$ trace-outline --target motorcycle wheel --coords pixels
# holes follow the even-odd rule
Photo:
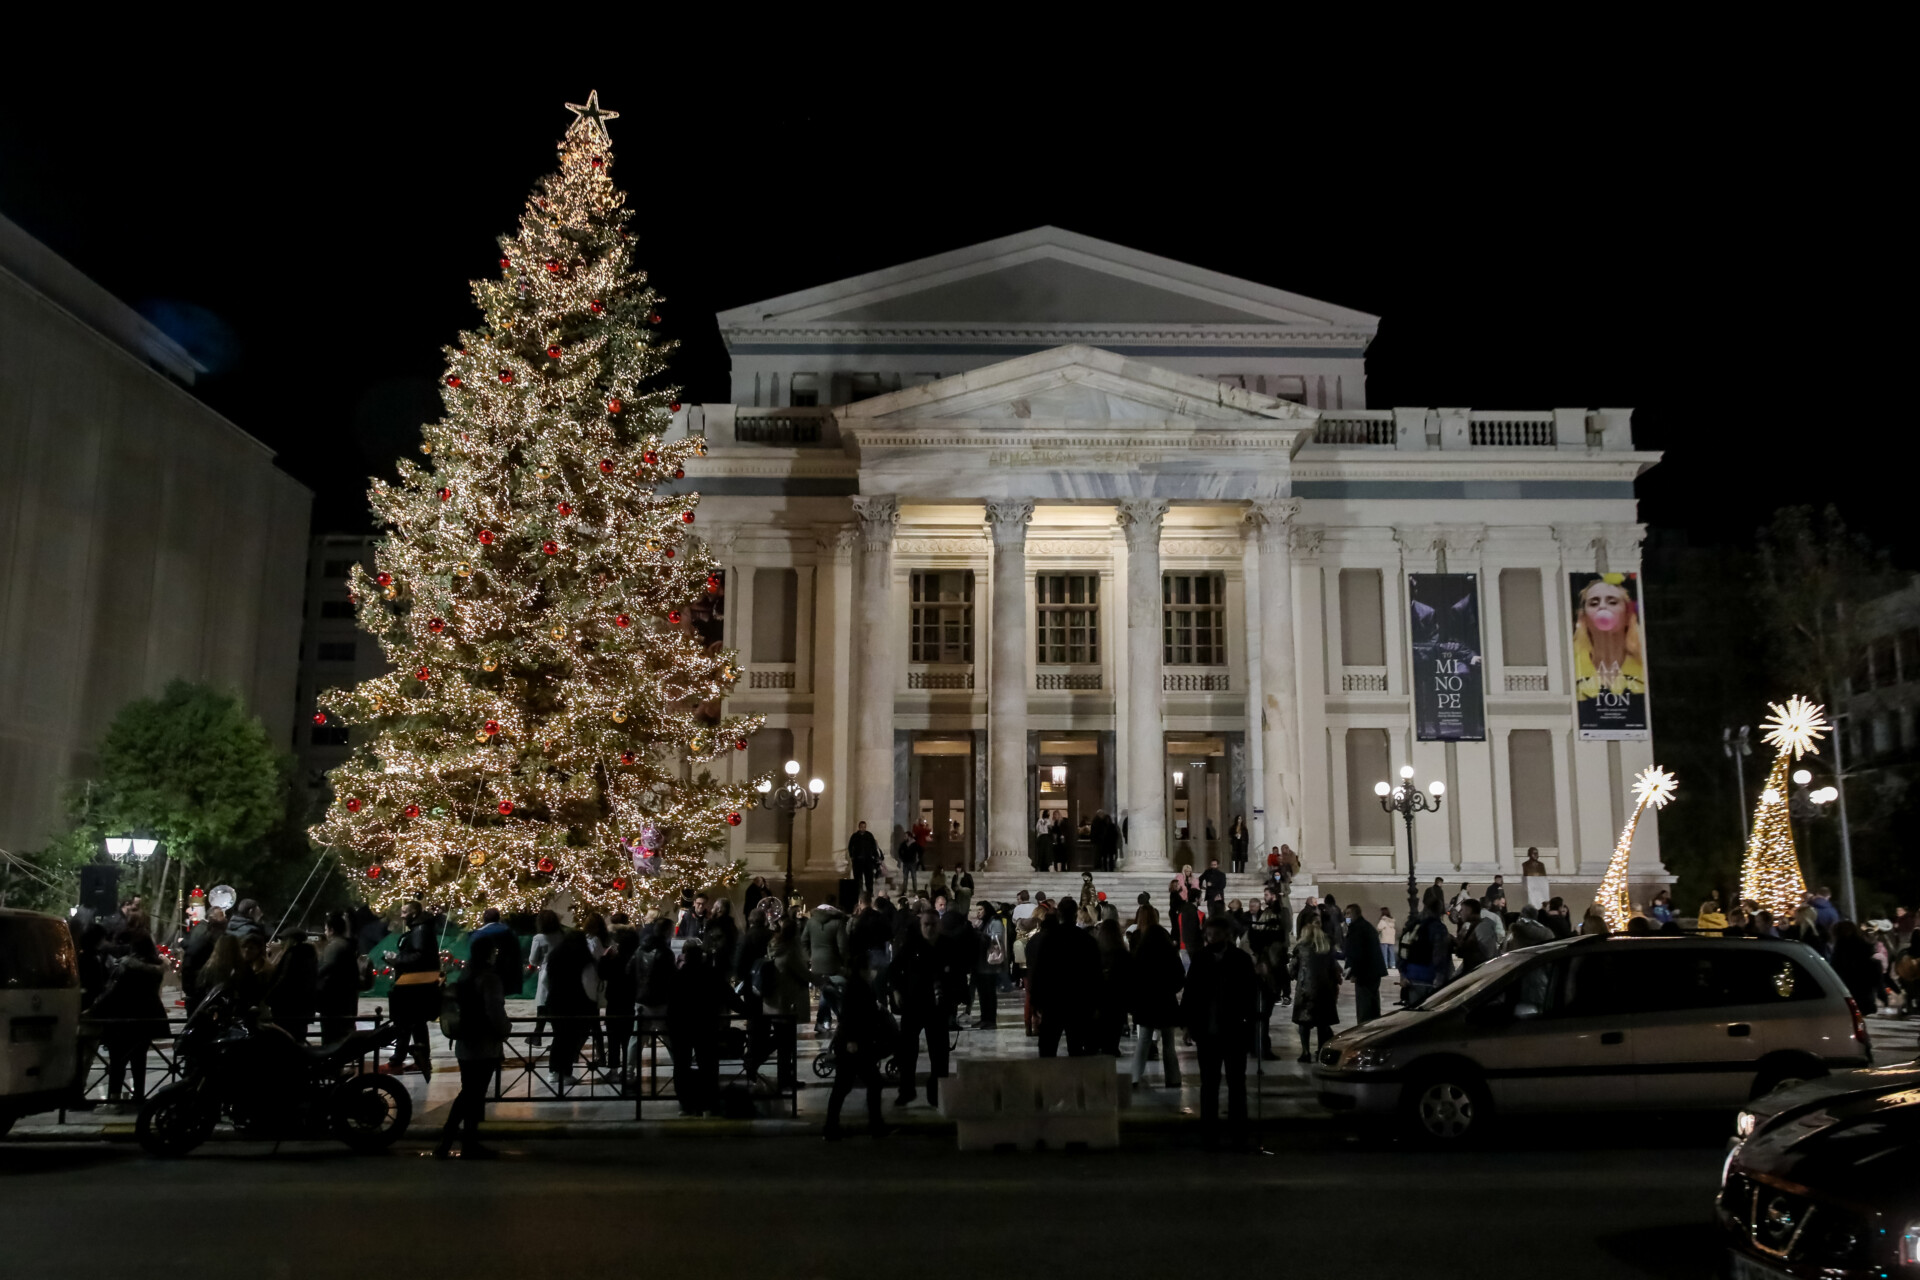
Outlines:
[[[166,1158],[183,1156],[206,1141],[213,1131],[218,1118],[218,1110],[202,1099],[194,1086],[182,1083],[169,1086],[156,1092],[142,1106],[136,1121],[136,1138],[140,1146],[151,1155]]]
[[[331,1107],[335,1135],[351,1149],[363,1155],[386,1150],[405,1133],[411,1118],[412,1104],[409,1093],[390,1077],[366,1073],[352,1077],[336,1090]]]

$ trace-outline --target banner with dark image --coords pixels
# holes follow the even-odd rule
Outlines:
[[[1481,648],[1476,575],[1447,573],[1409,574],[1415,731],[1417,741],[1485,741],[1484,670]]]
[[[1579,739],[1586,740],[1643,740],[1650,737],[1647,702],[1647,672],[1636,574],[1578,572],[1570,574],[1573,623],[1574,677]]]

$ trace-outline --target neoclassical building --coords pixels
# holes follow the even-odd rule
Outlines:
[[[1128,871],[1226,858],[1228,828],[1243,816],[1256,848],[1291,843],[1320,885],[1385,906],[1404,898],[1406,834],[1373,791],[1404,764],[1446,787],[1440,812],[1417,819],[1421,880],[1512,878],[1535,846],[1559,893],[1590,897],[1625,819],[1631,775],[1655,759],[1645,723],[1646,630],[1635,612],[1628,634],[1639,720],[1596,732],[1575,704],[1604,643],[1576,626],[1577,575],[1638,573],[1635,480],[1659,455],[1634,450],[1627,409],[1369,408],[1364,365],[1377,318],[1049,227],[723,312],[718,323],[732,355],[733,403],[685,408],[682,426],[709,443],[684,483],[701,494],[700,527],[727,569],[722,616],[709,621],[747,664],[732,706],[768,720],[737,768],[761,772],[792,756],[828,783],[823,804],[793,830],[797,865],[817,875],[837,866],[857,820],[881,835],[927,820],[941,865],[1024,869],[1042,813],[1083,827],[1098,809],[1126,817]],[[1478,697],[1455,741],[1424,740],[1415,720],[1441,643]],[[735,833],[735,854],[769,870],[784,856],[786,829],[761,812]],[[1636,876],[1664,877],[1651,819],[1636,845]],[[1409,592],[1451,586],[1443,617]]]

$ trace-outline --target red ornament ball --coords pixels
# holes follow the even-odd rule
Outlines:
[[[690,524],[695,521],[695,513],[689,510],[682,513],[681,520],[685,523]]]
[[[494,534],[489,530],[484,528],[478,531],[477,538],[482,545],[491,545],[494,541]]]
[[[392,575],[386,572],[382,572],[376,575],[376,580],[377,584],[383,587],[390,586],[392,582]]]
[[[741,821],[741,815],[737,812],[733,813],[729,813],[726,818],[728,825],[733,826],[738,826]]]
[[[675,558],[675,552],[673,548],[670,547],[665,549],[665,556],[669,559]]]
[[[635,761],[635,753],[629,751],[621,753],[620,759],[620,763],[624,765],[632,765]]]
[[[626,628],[630,626],[630,619],[629,615],[623,613],[616,616],[614,620],[616,627],[622,628]]]
[[[561,264],[556,260],[551,258],[546,261],[545,266],[550,273],[558,273],[561,269]]]
[[[325,725],[327,717],[324,712],[315,712],[312,718],[314,725]]]
[[[490,736],[499,734],[500,730],[500,726],[497,720],[489,719],[483,724],[483,731]]]
[[[430,632],[438,634],[443,631],[445,627],[444,621],[439,618],[431,618],[428,624]]]
[[[670,625],[678,625],[681,621],[681,615],[679,611],[675,610],[667,613],[667,620]]]
[[[559,550],[557,543],[551,540],[543,541],[542,549],[545,554],[551,556],[557,554]]]
[[[457,375],[450,375],[446,378],[446,382],[449,387],[456,388],[462,386],[462,379]]]
[[[614,468],[614,463],[609,459],[602,459],[599,463],[599,468],[603,474],[610,474]]]
[[[547,353],[550,358],[559,359],[563,355],[562,348],[557,344],[550,344],[547,349]]]
[[[680,468],[676,468],[673,474],[675,479],[683,479],[685,475],[684,469]]]
[[[503,384],[511,384],[514,380],[514,374],[509,370],[502,369],[498,373],[498,380]]]
[[[452,495],[451,489],[443,487],[438,494],[440,500],[444,502],[449,501]]]
[[[745,751],[749,745],[744,738],[734,740],[734,748],[738,751]]]
[[[510,259],[503,255],[499,260],[499,265],[502,269],[506,269],[510,268]]]
[[[563,517],[571,515],[572,511],[571,505],[565,501],[561,501],[556,506],[556,513]]]
[[[661,322],[661,316],[657,313],[651,313],[649,316],[649,323],[657,325]]]
[[[627,880],[624,878],[615,878],[611,883],[611,889],[616,892],[624,892],[627,887]]]
[[[623,401],[616,397],[608,402],[608,413],[617,415],[621,413],[623,409]]]
[[[509,801],[502,800],[497,807],[499,813],[503,816],[511,815],[515,806]]]
[[[423,665],[416,670],[416,678],[423,682],[428,681],[431,677],[431,672],[429,667]]]
[[[603,157],[597,155],[592,157],[590,162],[592,167],[599,168],[603,166],[604,162]]]
[[[659,462],[659,457],[657,453],[653,451],[648,451],[643,454],[643,460],[648,466],[655,465]]]
[[[675,413],[679,412],[681,408],[681,403],[676,400],[669,403],[669,410],[671,413]]]
[[[363,801],[356,797],[350,798],[346,801],[346,808],[351,813],[357,813],[363,808]]]
[[[592,314],[600,314],[605,310],[602,301],[596,299],[591,301],[589,305],[589,309]]]
[[[541,857],[537,863],[537,870],[543,873],[552,873],[555,869],[555,864],[551,858],[547,857]]]
[[[410,819],[418,818],[421,812],[420,807],[415,804],[409,804],[404,811],[404,815]]]
[[[367,868],[366,875],[368,879],[377,880],[382,875],[383,869],[381,865],[377,864],[373,864]]]

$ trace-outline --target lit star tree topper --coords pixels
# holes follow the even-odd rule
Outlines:
[[[1772,912],[1777,923],[1789,920],[1804,896],[1805,886],[1794,842],[1788,796],[1788,763],[1818,750],[1817,743],[1830,727],[1822,706],[1796,694],[1783,705],[1770,703],[1763,740],[1776,749],[1776,757],[1758,801],[1742,871],[1741,896]]]
[[[535,910],[565,891],[578,909],[641,908],[677,896],[682,886],[731,883],[740,869],[709,861],[752,798],[751,782],[717,782],[709,764],[745,746],[759,719],[724,715],[721,703],[739,674],[735,656],[717,644],[718,566],[694,533],[698,495],[669,490],[702,441],[671,437],[677,395],[662,379],[669,344],[657,338],[658,299],[631,263],[624,194],[612,184],[606,110],[589,94],[560,146],[560,169],[534,189],[515,235],[501,238],[500,273],[472,286],[484,320],[445,350],[444,417],[423,427],[422,465],[402,460],[397,485],[376,481],[369,497],[385,528],[373,575],[356,568],[351,586],[361,626],[381,642],[393,672],[322,698],[323,714],[352,728],[353,756],[330,775],[335,799],[313,835],[340,850],[378,903],[418,897],[457,909]]]
[[[1630,789],[1637,803],[1624,827],[1600,886],[1598,901],[1610,931],[1623,932],[1632,916],[1628,874],[1633,842],[1639,819],[1649,805],[1656,809],[1663,808],[1674,796],[1677,786],[1676,775],[1655,765],[1640,771]]]

